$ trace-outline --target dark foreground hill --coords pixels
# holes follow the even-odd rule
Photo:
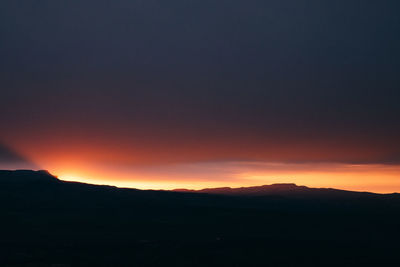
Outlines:
[[[0,232],[0,266],[304,266],[398,266],[400,242],[400,197],[396,194],[383,195],[327,189],[314,189],[292,185],[279,185],[237,189],[206,189],[202,193],[124,189],[108,186],[99,186],[61,181],[44,171],[0,171],[0,207],[1,211]]]

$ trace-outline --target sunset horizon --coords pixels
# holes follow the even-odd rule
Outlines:
[[[396,166],[350,164],[320,164],[317,169],[314,163],[312,169],[305,169],[303,165],[275,163],[266,164],[240,161],[242,162],[229,162],[229,166],[223,170],[231,176],[218,179],[212,174],[212,170],[215,166],[210,166],[207,162],[200,166],[196,166],[196,164],[151,166],[150,170],[156,169],[157,173],[164,173],[158,176],[150,172],[134,175],[130,173],[121,173],[103,170],[97,171],[64,170],[56,171],[40,167],[31,169],[47,171],[61,180],[101,185],[108,185],[123,188],[133,188],[145,190],[171,190],[181,188],[196,190],[208,188],[229,187],[234,188],[260,186],[264,185],[293,183],[297,185],[315,188],[330,188],[353,191],[379,193],[385,194],[396,193],[400,192],[400,184],[395,183],[400,168]],[[181,169],[189,167],[197,169],[211,169],[205,174],[193,178],[189,175],[182,174]],[[246,172],[250,168],[245,166],[257,164],[263,166],[267,169],[252,173]],[[301,171],[290,171],[294,166],[301,169]],[[30,170],[25,168],[16,168],[13,170]],[[348,179],[353,179],[353,184],[348,184]],[[215,178],[211,182],[209,177]],[[219,171],[218,176],[222,176]]]
[[[0,266],[15,267],[203,267],[275,267],[400,266],[400,71],[400,5],[398,0],[363,1],[359,0],[102,0],[2,0],[0,4],[0,228]]]

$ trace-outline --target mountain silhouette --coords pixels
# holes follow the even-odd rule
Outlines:
[[[378,194],[326,189],[316,189],[290,184],[278,184],[258,187],[206,189],[192,192],[129,189],[63,181],[45,171],[18,170],[14,171],[0,171],[0,266],[305,266],[397,266],[400,235],[400,198],[398,194]]]
[[[172,190],[178,192],[204,193],[211,194],[217,194],[239,196],[261,196],[272,195],[295,196],[309,197],[313,196],[328,197],[350,196],[373,195],[373,193],[365,192],[360,192],[350,191],[328,188],[311,188],[304,186],[299,186],[293,183],[281,183],[277,184],[247,187],[233,188],[229,187],[211,188],[207,188],[199,190],[177,189]]]
[[[7,170],[0,170],[0,183],[6,183],[4,182],[13,183],[20,183],[41,182],[59,182],[58,178],[50,174],[48,171],[44,170],[35,171],[31,170],[13,170],[15,171]]]

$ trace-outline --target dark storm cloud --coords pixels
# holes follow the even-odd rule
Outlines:
[[[400,81],[400,22],[398,1],[301,1],[297,0],[255,1],[155,1],[87,1],[2,1],[0,14],[2,99],[0,109],[0,122],[10,125],[9,129],[54,129],[75,126],[82,131],[105,129],[110,132],[108,138],[141,129],[154,138],[197,140],[207,139],[231,139],[234,144],[243,142],[290,144],[294,147],[305,147],[317,144],[321,149],[352,144],[358,149],[377,150],[376,154],[367,159],[359,156],[359,161],[397,162],[399,149]]]

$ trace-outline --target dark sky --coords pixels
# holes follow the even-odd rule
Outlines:
[[[285,162],[324,162],[400,164],[400,74],[400,5],[398,1],[313,0],[207,1],[179,0],[161,1],[150,0],[76,1],[0,1],[0,51],[1,87],[0,110],[0,142],[33,156],[33,150],[56,151],[79,150],[84,143],[85,151],[109,150],[126,155],[140,153],[127,162],[179,162],[213,160],[261,160]]]

